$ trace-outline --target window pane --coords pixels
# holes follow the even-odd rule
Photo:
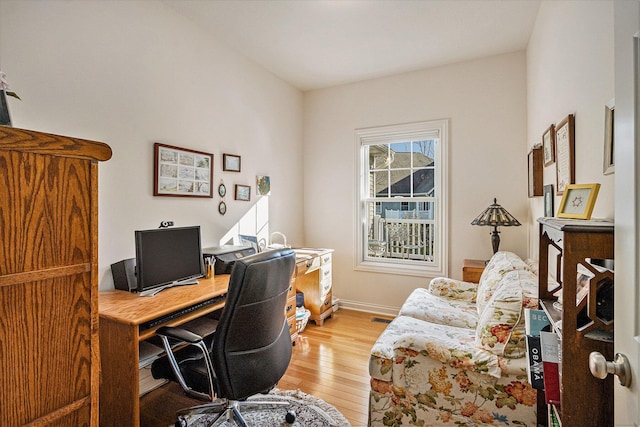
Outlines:
[[[415,168],[419,168],[427,166],[432,166],[434,161],[435,155],[435,140],[425,140],[421,141],[414,141],[412,145],[414,155],[413,156],[413,162],[412,166]]]
[[[413,196],[418,197],[434,197],[434,169],[419,169],[414,172],[413,177]]]
[[[388,171],[378,171],[376,172],[371,172],[370,174],[371,178],[370,183],[370,192],[369,197],[389,197],[388,191],[389,187],[388,183],[389,173]]]
[[[367,214],[367,252],[370,257],[419,261],[430,263],[434,261],[434,254],[435,224],[433,220],[433,202],[400,202],[368,202]]]

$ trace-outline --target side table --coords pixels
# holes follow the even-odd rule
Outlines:
[[[486,260],[479,260],[465,259],[463,262],[462,276],[462,280],[467,282],[478,283],[486,265]]]

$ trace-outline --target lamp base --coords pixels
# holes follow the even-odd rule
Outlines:
[[[494,226],[494,229],[491,234],[491,241],[493,249],[493,253],[495,254],[499,249],[500,240],[499,233],[497,230],[497,226]]]

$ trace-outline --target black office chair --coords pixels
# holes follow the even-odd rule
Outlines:
[[[249,397],[259,393],[266,393],[274,387],[287,370],[292,355],[292,346],[289,329],[285,315],[285,305],[295,263],[295,254],[290,248],[251,255],[235,262],[231,274],[226,302],[214,334],[204,339],[200,336],[180,328],[163,327],[156,332],[162,339],[168,355],[152,363],[152,375],[156,378],[166,378],[178,382],[187,395],[212,402],[207,404],[181,410],[177,414],[176,426],[186,427],[186,415],[207,413],[218,414],[213,422],[235,419],[242,427],[247,425],[240,412],[241,407],[249,410],[289,404],[285,402],[245,400]],[[171,352],[170,341],[175,344],[176,340],[187,343],[187,347],[175,352]]]

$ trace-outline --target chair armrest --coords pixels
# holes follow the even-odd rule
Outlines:
[[[428,291],[433,295],[458,300],[475,301],[478,287],[477,283],[466,282],[448,278],[438,277],[431,280],[428,287]]]
[[[181,328],[173,327],[169,327],[165,326],[160,328],[155,333],[160,336],[164,336],[191,344],[196,344],[204,339],[201,336],[187,330]]]
[[[181,386],[187,395],[200,399],[212,401],[215,396],[215,373],[208,351],[206,344],[201,336],[190,331],[176,327],[161,327],[155,332],[161,339],[166,352],[166,356],[177,381]],[[179,340],[189,346],[193,346],[199,350],[203,356],[207,370],[209,382],[209,394],[199,392],[190,387],[186,382],[182,374],[181,370],[170,343],[169,339]]]

